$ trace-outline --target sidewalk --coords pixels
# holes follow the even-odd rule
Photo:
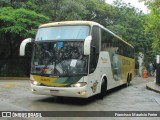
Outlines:
[[[160,86],[156,84],[156,81],[152,81],[154,82],[150,82],[146,84],[146,88],[150,90],[154,91],[158,93],[160,93]]]

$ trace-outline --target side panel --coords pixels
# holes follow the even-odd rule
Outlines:
[[[99,55],[99,58],[97,66],[94,72],[93,73],[88,75],[88,84],[89,82],[88,91],[91,87],[93,90],[94,91],[90,91],[90,95],[100,93],[101,85],[102,78],[105,76],[107,77],[107,90],[118,86],[123,84],[127,82],[127,78],[128,74],[132,74],[132,78],[133,80],[134,72],[134,59],[133,59],[126,57],[121,56],[116,54],[110,54],[109,52],[105,51],[101,51]]]
[[[127,79],[128,75],[132,75],[132,81],[134,78],[134,72],[135,60],[130,58],[119,55],[114,53],[110,53],[111,67],[112,65],[113,77],[114,81],[116,81],[116,84],[119,85],[123,84],[127,82]]]
[[[132,81],[134,78],[134,74],[135,60],[127,57],[120,56],[121,71],[121,74],[123,82],[124,83],[128,82],[127,81],[127,79],[128,75],[132,74]]]
[[[104,75],[105,76],[107,77],[108,86],[107,86],[109,89],[115,86],[114,83],[115,85],[114,79],[113,81],[113,76],[111,67],[110,60],[108,52],[100,52],[97,66],[94,72],[88,75],[88,82],[89,84],[87,89],[88,89],[90,96],[100,93],[102,79]]]

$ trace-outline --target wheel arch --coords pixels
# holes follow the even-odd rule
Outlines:
[[[107,75],[105,74],[103,75],[102,75],[100,83],[100,89],[101,87],[101,86],[103,78],[104,78],[106,85],[107,88],[108,82]]]

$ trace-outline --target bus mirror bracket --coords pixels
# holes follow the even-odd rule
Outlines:
[[[90,55],[90,48],[92,37],[93,36],[87,36],[84,42],[84,55]]]
[[[19,52],[20,56],[25,56],[25,48],[28,43],[34,42],[35,41],[31,38],[27,38],[23,40],[20,46],[20,54]]]

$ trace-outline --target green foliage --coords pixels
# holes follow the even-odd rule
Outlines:
[[[147,15],[147,18],[145,28],[146,33],[150,33],[149,32],[153,34],[154,35],[152,39],[153,39],[152,47],[154,51],[158,54],[159,54],[160,50],[160,1],[158,0],[140,0],[143,1],[147,4],[149,9],[150,9],[150,14]]]
[[[85,16],[87,12],[83,4],[79,2],[78,2],[75,0],[65,0],[67,1],[63,1],[61,5],[62,5],[62,6],[58,13],[60,15],[57,15],[56,20],[56,21],[67,20],[80,20],[84,19]]]
[[[43,16],[45,15],[37,14],[36,12],[28,10],[22,8],[18,9],[14,9],[10,7],[5,7],[1,9],[0,10],[0,22],[3,23],[2,28],[1,26],[0,32],[6,33],[10,33],[23,37],[33,37],[35,34],[36,30],[40,24],[48,21],[49,19],[50,18]]]
[[[144,35],[144,29],[143,27],[145,19],[144,14],[139,11],[133,7],[128,4],[122,3],[118,1],[115,1],[115,6],[114,11],[112,15],[112,19],[113,19],[112,23],[107,26],[108,28],[121,37],[130,43],[137,48],[136,52],[142,52],[144,51],[139,49],[139,48],[143,43],[140,44],[140,41],[146,41],[146,37]]]
[[[3,7],[9,7],[20,8],[26,6],[26,2],[29,0],[0,0],[0,6]]]
[[[30,66],[31,52],[24,58],[20,58],[18,57],[19,53],[19,48],[21,41],[25,38],[30,37],[34,37],[37,29],[40,24],[45,23],[49,20],[49,18],[41,14],[38,14],[32,10],[28,10],[23,8],[16,8],[17,6],[15,8],[11,7],[2,7],[0,10],[0,21],[1,25],[0,34],[1,34],[0,39],[0,76],[22,76],[29,75]],[[10,3],[5,3],[4,6],[8,6]],[[26,47],[27,51],[31,51],[31,49]],[[1,4],[2,2],[2,0],[0,2]],[[27,7],[27,3],[25,7]]]
[[[86,18],[88,20],[95,21],[105,26],[106,26],[107,22],[108,19],[108,22],[110,18],[112,13],[111,5],[106,4],[104,0],[87,0],[86,3],[86,8],[88,11]]]
[[[0,22],[2,25],[0,31],[1,36],[0,37],[1,38],[0,41],[1,45],[0,50],[0,55],[2,59],[4,57],[6,58],[11,55],[11,56],[13,55],[12,51],[18,49],[19,43],[20,45],[21,40],[27,37],[34,37],[37,29],[40,24],[48,21],[49,19],[50,18],[43,16],[45,15],[37,14],[36,12],[28,10],[22,8],[18,9],[15,9],[11,7],[4,7],[0,9]],[[1,53],[4,53],[3,57],[1,55]],[[11,49],[6,49],[9,48]]]
[[[117,6],[112,8],[113,10],[112,14],[110,18],[112,18],[112,22],[109,22],[111,23],[107,25],[108,30],[109,29],[121,37],[125,40],[132,44],[135,48],[135,57],[137,58],[139,54],[137,53],[141,52],[144,54],[145,58],[145,64],[146,64],[151,61],[155,61],[155,52],[153,52],[152,48],[151,48],[153,40],[153,36],[154,36],[152,32],[145,33],[145,29],[144,28],[146,21],[148,21],[147,15],[146,15],[139,10],[128,4],[121,2],[121,0],[117,0],[114,2],[114,6]]]
[[[142,52],[150,58],[156,53],[151,50],[151,43],[154,50],[160,51],[160,34],[159,25],[160,27],[159,13],[160,11],[157,5],[159,5],[159,0],[154,0],[154,2],[150,2],[150,0],[144,0],[151,10],[151,14],[147,15],[143,14],[142,12],[128,4],[122,3],[122,0],[116,0],[113,6],[106,3],[105,4],[105,0],[0,0],[0,22],[1,26],[0,33],[1,34],[0,39],[0,58],[9,59],[18,56],[19,46],[22,40],[27,37],[35,37],[36,30],[41,23],[46,23],[50,20],[54,21],[75,20],[88,20],[95,21],[103,25],[133,45],[134,45],[137,56],[139,52]],[[0,68],[6,68],[6,72],[7,71],[14,66],[9,62],[5,64],[0,64]],[[7,68],[5,65],[9,65]],[[152,45],[153,39],[154,41]]]

